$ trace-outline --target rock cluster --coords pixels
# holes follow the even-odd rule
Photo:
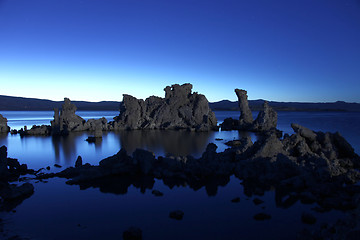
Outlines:
[[[13,184],[9,184],[9,181],[14,181],[18,180],[21,175],[24,175],[29,173],[33,173],[33,170],[29,170],[26,164],[20,164],[17,159],[7,158],[7,149],[5,145],[0,148],[0,211],[9,211],[15,207],[19,204],[25,199],[32,195],[34,191],[33,185],[29,183],[25,183],[19,186]]]
[[[101,136],[103,130],[108,130],[108,124],[106,118],[96,119],[90,119],[86,121],[75,113],[77,109],[75,105],[71,103],[70,99],[64,97],[64,103],[59,114],[59,109],[54,109],[54,119],[51,123],[52,133],[54,135],[65,135],[70,132],[87,131],[96,131],[97,137]]]
[[[71,103],[70,99],[65,98],[61,110],[54,108],[54,120],[51,121],[51,126],[44,125],[40,126],[34,126],[29,130],[25,129],[19,131],[21,135],[66,135],[70,132],[87,131],[94,131],[94,136],[89,137],[89,142],[94,142],[98,139],[101,139],[103,131],[109,131],[129,129],[170,129],[172,130],[185,129],[192,131],[208,131],[217,129],[217,121],[214,113],[209,107],[208,101],[204,95],[196,93],[192,93],[192,84],[186,84],[180,85],[176,84],[165,88],[165,98],[152,96],[144,100],[124,94],[119,116],[115,117],[114,121],[108,122],[104,117],[100,119],[90,119],[86,121],[76,114],[76,106]]]
[[[248,195],[259,194],[275,186],[277,193],[277,202],[279,206],[285,207],[289,204],[289,200],[283,201],[286,196],[290,195],[291,202],[298,200],[306,202],[316,202],[324,209],[350,209],[356,207],[359,203],[360,187],[353,184],[360,180],[360,159],[351,146],[339,133],[331,133],[315,132],[296,124],[292,124],[295,134],[279,137],[276,132],[270,131],[253,144],[249,138],[244,138],[223,152],[216,152],[217,146],[211,142],[201,157],[197,159],[190,156],[182,157],[156,157],[149,151],[137,149],[130,157],[123,148],[115,155],[101,161],[97,167],[87,164],[66,169],[59,173],[47,175],[39,175],[38,178],[60,177],[71,178],[67,183],[72,184],[78,184],[83,187],[102,186],[107,189],[103,184],[111,182],[104,179],[116,176],[122,177],[126,176],[138,182],[140,175],[149,180],[146,186],[151,188],[154,178],[163,179],[165,184],[169,185],[176,184],[185,184],[195,189],[205,186],[209,195],[216,194],[218,186],[228,182],[231,175],[235,174],[238,178],[243,180],[244,190]]]
[[[0,133],[6,133],[10,132],[10,129],[7,124],[7,119],[0,114]]]
[[[262,111],[260,111],[256,119],[254,121],[253,118],[252,113],[249,107],[248,102],[247,91],[238,89],[234,89],[237,96],[240,110],[240,116],[239,121],[231,118],[226,118],[222,124],[220,125],[222,130],[243,130],[259,132],[264,132],[268,131],[272,129],[276,129],[277,123],[277,115],[276,111],[272,109],[269,105],[267,101],[264,102]]]
[[[119,117],[118,115],[115,119],[114,129],[184,129],[200,131],[209,131],[217,128],[217,121],[215,115],[211,110],[205,96],[201,94],[191,92],[192,88],[192,84],[185,84],[181,85],[175,84],[164,89],[165,93],[165,98],[163,98],[152,96],[146,99],[147,100],[137,99],[129,95],[124,95]]]

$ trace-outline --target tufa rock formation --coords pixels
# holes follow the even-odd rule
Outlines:
[[[240,111],[240,116],[239,121],[231,118],[226,118],[222,124],[220,124],[222,130],[242,130],[258,132],[265,132],[276,128],[277,124],[277,113],[269,105],[267,101],[264,101],[263,108],[259,113],[254,122],[253,118],[252,113],[248,105],[247,94],[246,90],[235,89],[235,92],[238,98],[239,105]]]
[[[10,127],[8,127],[7,123],[7,119],[0,114],[0,133],[8,133],[10,131]]]
[[[192,84],[185,84],[181,85],[175,84],[164,89],[165,93],[165,98],[162,98],[154,96],[149,97],[145,101],[141,99],[137,99],[129,95],[124,95],[119,117],[114,118],[114,129],[184,129],[200,131],[207,131],[217,129],[217,121],[215,115],[209,107],[208,101],[204,95],[196,93],[191,93],[192,88]]]
[[[54,109],[54,119],[51,123],[51,135],[65,135],[70,132],[83,131],[95,131],[96,137],[101,137],[102,131],[105,130],[109,130],[109,126],[107,121],[104,117],[100,119],[90,119],[86,121],[75,113],[77,109],[75,105],[71,103],[70,99],[64,97],[64,103],[62,106],[61,112],[59,115],[59,109],[57,108]]]
[[[51,123],[53,129],[53,133],[54,135],[59,134],[67,134],[68,132],[75,131],[83,131],[84,129],[85,120],[79,116],[75,114],[75,113],[77,109],[75,105],[71,103],[70,99],[68,98],[64,98],[64,104],[62,105],[62,109],[60,114],[59,116],[59,112],[58,108],[54,109],[54,119]]]
[[[238,102],[240,110],[240,114],[239,123],[241,125],[251,125],[253,122],[252,112],[251,111],[248,104],[248,100],[247,91],[239,89],[235,89],[235,92],[238,98]]]

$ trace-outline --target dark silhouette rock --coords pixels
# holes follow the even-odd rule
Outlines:
[[[126,240],[142,240],[142,230],[140,228],[134,227],[130,227],[130,228],[124,231],[123,234],[123,239]]]
[[[34,191],[34,187],[32,184],[28,183],[24,183],[23,185],[17,186],[13,184],[9,185],[9,187],[5,189],[2,190],[1,197],[6,201],[10,201],[18,199],[27,198],[27,197],[32,195]]]
[[[235,198],[231,200],[232,203],[236,203],[240,202],[240,198],[238,197]]]
[[[76,161],[75,164],[76,169],[77,168],[82,166],[83,165],[82,158],[81,156],[78,156]]]
[[[29,183],[25,183],[21,185],[17,186],[16,184],[9,184],[9,182],[15,182],[21,180],[20,176],[28,174],[34,174],[34,170],[28,169],[27,164],[20,164],[17,159],[9,158],[7,156],[7,149],[5,145],[0,148],[0,200],[0,211],[11,211],[25,199],[29,197],[33,194],[34,190],[33,185]]]
[[[6,133],[10,132],[10,127],[8,127],[7,122],[7,118],[3,117],[0,113],[0,133]]]
[[[253,201],[253,202],[255,205],[259,205],[263,203],[264,203],[264,201],[258,198],[255,198]]]
[[[259,213],[255,215],[254,216],[253,218],[258,221],[269,220],[271,219],[271,215],[264,213]]]
[[[169,213],[169,217],[173,219],[180,220],[182,220],[184,215],[184,212],[180,210],[175,210],[177,211],[173,211]]]
[[[315,224],[317,220],[316,219],[312,214],[304,212],[303,214],[302,212],[301,218],[302,222],[306,224]]]
[[[159,197],[165,195],[163,193],[157,190],[153,190],[152,193],[154,196]]]
[[[120,115],[114,119],[113,128],[116,129],[184,129],[202,131],[209,131],[217,128],[217,121],[215,115],[211,110],[205,96],[197,93],[191,93],[192,85],[190,84],[185,84],[181,85],[175,84],[164,89],[165,93],[165,98],[163,98],[152,96],[146,99],[145,101],[141,99],[139,100],[129,95],[124,95],[122,105],[120,109]]]

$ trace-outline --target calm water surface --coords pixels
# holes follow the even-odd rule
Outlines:
[[[277,205],[275,201],[275,191],[266,192],[261,198],[265,203],[257,206],[252,203],[254,196],[246,196],[238,179],[232,177],[221,184],[211,184],[196,190],[192,189],[188,186],[166,184],[162,181],[141,179],[136,180],[118,179],[101,184],[95,188],[79,191],[79,186],[67,186],[64,179],[50,179],[48,183],[34,183],[35,193],[16,208],[14,213],[0,213],[9,231],[33,239],[121,239],[123,231],[132,225],[142,228],[144,239],[263,239],[269,236],[273,239],[294,239],[297,232],[306,227],[301,221],[301,213],[305,211],[312,212],[319,219],[313,228],[342,214],[336,211],[320,214],[310,211],[315,205],[305,205],[298,202],[286,209]],[[121,131],[104,133],[102,141],[95,144],[89,144],[85,140],[91,133],[73,133],[66,137],[39,137],[31,136],[22,138],[18,135],[0,135],[0,145],[7,145],[9,157],[18,158],[21,163],[27,163],[29,167],[37,169],[42,167],[51,166],[50,172],[57,171],[69,166],[73,166],[77,156],[81,155],[84,161],[95,165],[102,159],[116,153],[123,147],[130,153],[139,148],[151,150],[157,155],[192,155],[199,158],[209,142],[214,142],[218,147],[218,151],[224,151],[226,141],[240,138],[250,133],[233,131],[201,133],[192,133],[184,131]],[[278,128],[287,133],[293,133],[289,123],[295,122],[317,131],[338,131],[351,143],[358,153],[360,152],[360,128],[357,124],[360,120],[360,113],[335,113],[278,112]],[[18,129],[26,125],[30,127],[35,124],[49,124],[54,112],[1,112],[2,115],[8,118],[10,127]],[[118,112],[81,112],[76,112],[85,119],[105,117],[110,121]],[[227,117],[239,118],[239,112],[215,112],[219,123]],[[169,212],[179,209],[185,212],[184,219],[179,222],[168,217]],[[253,215],[264,211],[272,216],[271,221],[253,221]],[[150,193],[154,188],[164,193],[164,197],[156,197]],[[240,196],[240,203],[233,203],[229,200]],[[56,170],[53,166],[55,162],[64,167]],[[253,140],[257,140],[255,134],[250,134]]]

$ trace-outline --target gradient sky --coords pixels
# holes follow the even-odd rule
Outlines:
[[[264,99],[278,101],[337,101],[360,102],[360,0],[354,0],[215,0],[166,0],[160,1],[140,0],[0,0],[0,95],[19,96],[58,100],[68,97],[73,100],[87,100],[91,101],[110,100],[121,101],[125,92],[141,99],[151,95],[164,96],[163,88],[169,84],[190,82],[194,85],[193,90],[203,94],[211,101],[226,99],[235,100],[234,88],[242,88],[248,91],[249,99]]]

